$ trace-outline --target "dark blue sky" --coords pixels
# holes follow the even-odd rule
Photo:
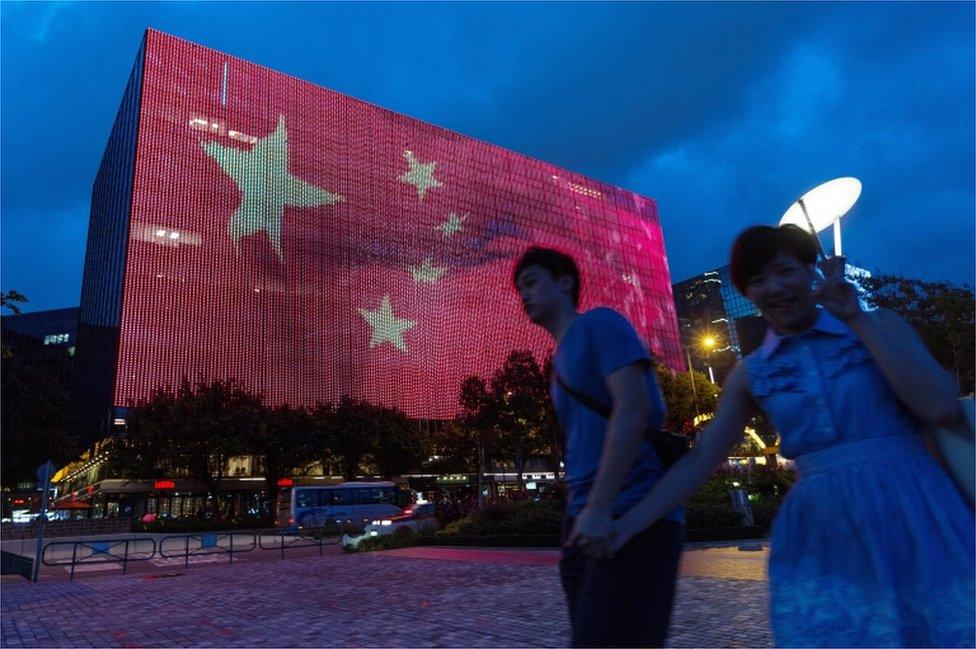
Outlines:
[[[844,223],[844,247],[851,261],[872,270],[972,285],[974,272],[974,5],[970,3],[491,4],[3,3],[0,7],[0,226],[0,288],[28,294],[30,310],[78,305],[92,182],[144,29],[149,26],[444,127],[637,191],[658,200],[674,282],[724,264],[733,235],[750,224],[775,222],[798,195],[829,178],[854,174],[865,184],[861,199]]]

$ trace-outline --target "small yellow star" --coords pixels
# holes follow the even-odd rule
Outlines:
[[[410,169],[399,177],[402,182],[414,185],[417,190],[419,200],[423,200],[428,189],[433,188],[442,187],[443,183],[434,178],[434,172],[437,162],[421,163],[416,159],[411,151],[407,151],[403,154],[409,165]]]

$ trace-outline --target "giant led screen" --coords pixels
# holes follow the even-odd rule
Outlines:
[[[154,387],[197,379],[234,378],[272,403],[312,404],[349,396],[398,407],[412,417],[445,418],[456,415],[460,384],[469,375],[489,376],[513,349],[531,349],[541,360],[553,347],[544,332],[526,321],[509,280],[515,258],[531,244],[555,247],[575,255],[583,273],[582,309],[605,304],[626,313],[654,353],[671,365],[680,365],[679,343],[666,258],[656,207],[653,200],[157,32],[147,32],[121,317],[115,401],[120,406],[146,397]]]

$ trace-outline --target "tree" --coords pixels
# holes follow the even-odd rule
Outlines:
[[[308,466],[319,458],[319,448],[315,443],[311,415],[303,408],[294,408],[286,403],[275,408],[262,408],[260,421],[253,434],[246,442],[246,450],[259,458],[265,479],[266,512],[274,513],[280,488],[278,483],[281,478],[290,476],[293,471],[306,472]]]
[[[974,344],[974,291],[969,285],[956,286],[946,283],[924,281],[892,275],[883,274],[868,278],[859,278],[859,283],[867,291],[866,300],[870,306],[889,308],[905,318],[918,334],[933,356],[955,376],[961,393],[968,394],[974,391],[974,366],[976,362]]]
[[[374,450],[376,439],[374,408],[369,403],[346,396],[341,399],[339,405],[333,408],[330,404],[319,404],[313,412],[313,430],[317,440],[321,447],[328,450],[327,455],[338,462],[345,480],[354,480],[360,473],[366,460]]]
[[[547,377],[530,351],[516,350],[511,352],[502,367],[493,374],[490,385],[478,376],[468,377],[461,386],[459,398],[463,413],[451,430],[457,445],[474,451],[478,475],[479,507],[481,503],[483,475],[487,456],[494,452],[506,454],[514,460],[519,488],[522,488],[525,463],[529,456],[545,449],[558,458],[558,451],[554,450],[559,438],[558,427],[549,401]]]
[[[403,412],[395,408],[372,406],[374,440],[372,454],[373,460],[379,474],[387,478],[402,475],[418,467],[429,454],[429,448],[426,441],[421,435],[417,424],[411,422]]]
[[[674,373],[667,367],[660,364],[656,366],[657,377],[667,409],[665,427],[676,432],[692,433],[695,428],[694,420],[697,415],[701,414],[705,415],[714,413],[721,390],[718,385],[711,383],[707,374],[694,371],[694,391],[692,387],[691,379],[687,372]]]
[[[82,449],[74,432],[75,413],[73,404],[58,374],[55,360],[37,359],[28,363],[17,355],[5,359],[2,365],[0,423],[2,430],[0,453],[3,485],[11,487],[20,482],[35,481],[35,469],[49,459],[60,465],[70,462]]]
[[[565,434],[558,420],[552,400],[550,396],[544,399],[546,411],[545,417],[546,421],[545,427],[548,432],[548,437],[550,460],[550,465],[554,474],[554,478],[558,481],[560,477],[560,464],[564,458],[565,440]],[[554,363],[553,356],[550,352],[544,361],[542,368],[543,377],[547,392],[551,383],[554,371]]]
[[[497,444],[496,425],[497,414],[495,410],[496,403],[489,393],[484,380],[476,376],[471,376],[463,382],[459,397],[463,415],[445,432],[452,437],[454,452],[473,452],[473,462],[476,468],[477,501],[479,509],[483,506],[483,487],[486,464],[486,457],[493,445]]]
[[[249,392],[232,380],[201,381],[193,386],[185,377],[177,390],[157,389],[149,399],[130,408],[130,432],[116,451],[125,463],[117,465],[129,477],[144,478],[162,474],[174,475],[180,472],[203,483],[212,502],[214,520],[222,520],[219,495],[229,458],[246,452],[247,442],[256,435],[261,421],[262,401],[260,396]]]
[[[513,454],[519,490],[523,489],[523,474],[527,457],[548,447],[553,436],[550,431],[556,424],[548,406],[548,386],[541,368],[530,351],[515,350],[510,353],[502,367],[494,373],[491,383],[491,395],[496,415],[496,427],[502,444]]]
[[[17,303],[25,303],[29,301],[27,297],[15,290],[11,290],[5,293],[0,293],[0,308],[6,308],[11,311],[14,315],[20,315],[21,311]]]
[[[134,480],[141,479],[154,479],[173,475],[182,470],[182,462],[173,463],[172,447],[174,443],[171,432],[176,423],[176,392],[157,387],[147,399],[130,408],[125,433],[111,440],[108,449],[108,469],[110,474]]]
[[[22,294],[15,290],[11,290],[6,293],[0,293],[0,308],[6,308],[14,315],[20,315],[21,311],[17,303],[27,302],[28,298]],[[6,340],[4,340],[0,349],[0,354],[2,354],[2,358],[5,362],[13,356],[10,348],[7,344]]]

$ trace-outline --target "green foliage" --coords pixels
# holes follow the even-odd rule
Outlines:
[[[656,365],[656,371],[658,380],[667,409],[665,427],[672,431],[689,433],[695,428],[693,424],[696,414],[707,414],[714,413],[721,391],[719,386],[711,382],[706,374],[694,371],[694,390],[692,390],[692,379],[687,372],[674,373],[664,365]]]
[[[559,534],[563,515],[561,503],[553,500],[537,501],[501,502],[490,504],[482,510],[473,512],[466,517],[449,524],[442,530],[441,537],[454,536],[495,536],[542,535]]]
[[[962,393],[967,394],[974,392],[974,367],[976,363],[976,349],[974,343],[974,311],[976,307],[973,289],[967,285],[957,286],[940,282],[929,282],[892,275],[884,274],[858,280],[868,292],[868,302],[873,306],[891,309],[906,319],[915,330],[935,358],[955,376]]]
[[[689,534],[693,530],[708,530],[722,528],[730,528],[741,525],[741,516],[732,510],[730,493],[736,483],[750,495],[750,505],[756,527],[768,530],[781,502],[796,479],[795,471],[766,465],[757,465],[747,472],[725,468],[718,469],[709,480],[693,494],[686,504],[686,517]],[[735,536],[728,538],[750,538]]]
[[[247,391],[232,380],[203,382],[192,385],[185,378],[178,389],[158,389],[148,399],[130,408],[127,436],[114,443],[112,451],[115,458],[114,468],[125,477],[137,479],[162,475],[185,475],[203,482],[212,498],[214,518],[219,521],[221,517],[218,495],[229,457],[245,453],[247,441],[255,437],[261,422],[262,408],[261,397]]]
[[[795,478],[794,471],[759,465],[750,472],[721,469],[692,496],[686,506],[687,541],[716,541],[759,538],[766,535],[781,501]],[[445,545],[499,547],[558,547],[563,517],[563,502],[554,499],[538,501],[496,502],[445,525],[442,530],[376,537],[362,541],[356,551],[372,551],[419,545]],[[735,481],[750,494],[755,526],[743,527],[741,516],[732,509],[730,493]]]
[[[353,480],[364,471],[367,464],[372,464],[383,477],[401,475],[418,467],[429,451],[426,441],[415,423],[410,421],[403,412],[397,409],[374,405],[367,402],[344,396],[338,405],[318,404],[311,414],[313,436],[326,461],[330,459],[337,461],[346,480]]]
[[[718,505],[730,506],[730,491],[736,487],[734,483],[751,495],[758,495],[778,501],[784,497],[796,478],[795,471],[766,465],[757,465],[748,471],[738,470],[722,467],[716,470],[709,480],[692,495],[687,504]]]
[[[279,491],[278,480],[295,472],[304,473],[308,466],[319,459],[320,454],[312,431],[311,416],[304,408],[293,408],[286,403],[275,408],[260,408],[259,421],[251,436],[244,440],[244,450],[258,458],[265,477],[265,511],[274,512]]]
[[[388,550],[423,545],[439,545],[434,530],[425,530],[418,532],[404,527],[391,534],[368,538],[360,541],[356,547],[348,546],[344,548],[347,553]]]
[[[15,315],[19,315],[22,313],[17,303],[25,303],[29,301],[27,297],[15,290],[11,290],[5,293],[0,293],[0,308],[5,308]]]
[[[507,458],[513,460],[520,485],[526,460],[533,454],[547,452],[553,457],[553,463],[558,465],[558,427],[549,399],[547,373],[550,363],[540,366],[530,351],[515,350],[510,353],[502,367],[495,372],[489,383],[477,376],[468,377],[462,385],[459,398],[463,412],[459,422],[447,432],[454,437],[448,440],[468,456],[474,455],[474,462],[481,473],[486,457]]]
[[[374,430],[374,444],[372,452],[373,461],[379,474],[387,478],[405,474],[418,467],[429,454],[428,442],[420,433],[419,425],[411,420],[400,410],[393,408],[375,408],[373,420]]]
[[[699,503],[689,503],[686,508],[686,525],[688,529],[702,529],[732,527],[741,525],[742,521],[741,515],[733,511],[730,504],[727,502],[723,504]],[[729,500],[727,493],[725,500]]]

